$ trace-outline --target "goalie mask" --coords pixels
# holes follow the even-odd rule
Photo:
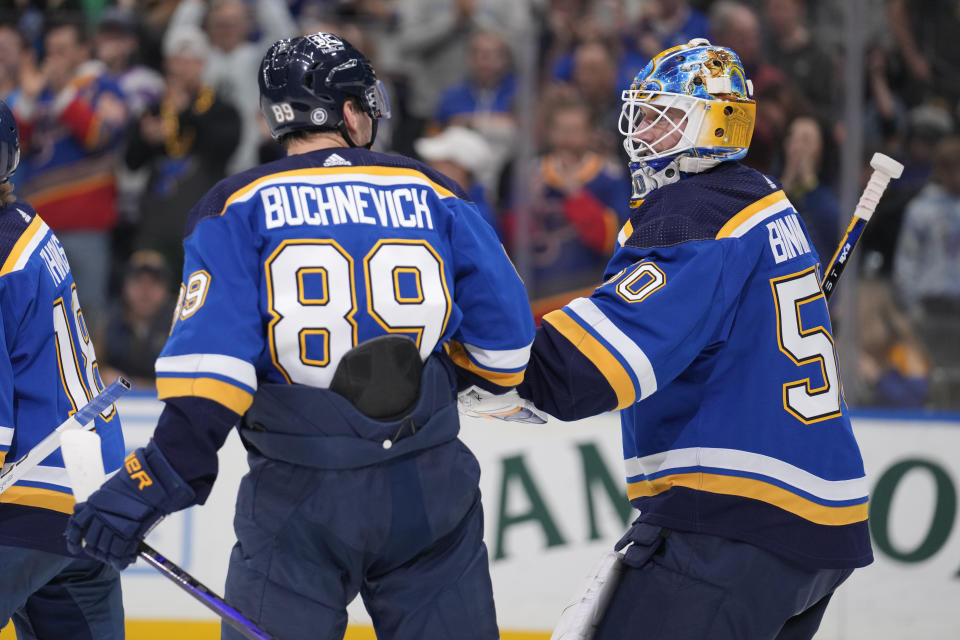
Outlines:
[[[632,206],[638,206],[654,189],[680,180],[680,173],[698,173],[725,161],[738,160],[746,155],[754,129],[755,107],[751,82],[745,78],[743,67],[736,53],[729,49],[712,45],[706,39],[695,39],[686,44],[671,48],[654,57],[635,78],[630,88],[623,91],[619,130],[624,137],[624,147],[629,157],[633,187]]]

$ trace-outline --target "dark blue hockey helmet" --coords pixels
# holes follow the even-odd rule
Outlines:
[[[346,131],[343,118],[343,103],[352,98],[373,120],[373,136],[375,137],[378,118],[390,118],[390,108],[383,85],[378,79],[369,60],[347,41],[333,34],[320,32],[306,36],[280,40],[269,48],[261,63],[259,76],[260,96],[260,109],[275,140],[288,133],[302,130],[323,131],[332,130],[340,132],[351,146],[355,146]]]
[[[19,163],[20,155],[18,128],[17,123],[11,110],[4,102],[0,100],[0,183],[6,182],[15,172]]]

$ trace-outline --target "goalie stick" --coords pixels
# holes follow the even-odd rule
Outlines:
[[[825,297],[829,299],[836,287],[837,282],[877,205],[890,180],[900,177],[904,168],[901,163],[881,153],[874,153],[869,165],[874,169],[855,209],[854,215],[825,272],[821,285]]]
[[[276,640],[273,636],[265,632],[222,598],[180,567],[145,542],[141,542],[138,548],[138,556],[216,614],[228,624],[250,640]],[[97,434],[89,432],[79,433],[64,433],[62,448],[66,470],[70,478],[76,500],[81,503],[102,484],[105,477]]]
[[[0,473],[0,494],[23,478],[26,473],[34,468],[59,447],[61,434],[68,430],[92,428],[95,416],[110,407],[118,398],[131,389],[131,383],[121,376],[93,398],[82,408],[61,424],[23,456],[14,462],[5,465]]]

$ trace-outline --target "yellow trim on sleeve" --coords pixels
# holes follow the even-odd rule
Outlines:
[[[414,169],[401,167],[369,166],[353,166],[349,167],[339,166],[326,168],[322,167],[284,171],[264,176],[245,186],[241,189],[231,194],[226,200],[220,213],[221,216],[231,204],[238,199],[260,188],[265,182],[277,179],[288,178],[293,178],[300,176],[362,174],[377,176],[405,176],[425,180],[436,193],[442,198],[456,197],[454,193],[432,180],[425,174]]]
[[[612,354],[596,339],[562,309],[547,313],[543,318],[543,322],[547,322],[569,341],[593,363],[606,380],[617,396],[617,409],[622,409],[631,405],[636,401],[636,390],[629,374],[617,358]]]
[[[783,190],[778,190],[751,204],[740,211],[727,221],[716,235],[716,239],[730,237],[731,233],[752,216],[758,212],[781,201],[786,200],[787,197]]]
[[[836,526],[853,524],[867,520],[868,503],[838,507],[825,506],[809,500],[778,486],[756,479],[705,473],[686,473],[660,477],[653,480],[645,480],[634,483],[628,483],[627,491],[629,500],[660,494],[674,487],[684,487],[705,492],[736,496],[758,500],[780,508],[816,524]]]
[[[620,231],[623,233],[624,241],[618,244],[622,247],[625,243],[633,234],[634,229],[631,221],[627,220]]]
[[[14,245],[0,269],[0,276],[6,275],[12,271],[22,254],[33,238],[40,230],[43,223],[39,216],[35,216],[18,239]]]
[[[26,506],[43,508],[68,514],[72,514],[75,501],[73,494],[42,488],[15,485],[0,494],[0,503],[11,503]]]
[[[239,414],[244,414],[253,402],[253,395],[245,390],[220,380],[209,378],[184,378],[158,377],[157,382],[158,399],[162,400],[168,398],[189,396],[200,397],[212,400]]]
[[[447,353],[455,365],[467,370],[499,386],[508,388],[517,386],[523,381],[524,371],[510,372],[494,371],[479,366],[471,360],[462,344],[456,341],[451,340],[443,345]]]

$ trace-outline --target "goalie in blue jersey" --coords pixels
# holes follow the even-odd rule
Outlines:
[[[347,42],[331,34],[320,33],[275,43],[266,53],[259,72],[262,114],[289,156],[221,181],[192,209],[185,233],[183,282],[170,337],[156,364],[158,394],[166,405],[151,443],[133,453],[124,469],[76,509],[68,534],[70,544],[122,568],[135,558],[138,541],[162,515],[205,500],[217,473],[217,451],[236,423],[249,454],[250,471],[240,484],[235,521],[237,539],[227,575],[226,600],[278,639],[342,639],[347,623],[346,605],[361,593],[379,637],[414,640],[447,638],[490,640],[498,637],[483,529],[477,460],[458,439],[456,388],[470,384],[494,392],[505,392],[521,382],[535,330],[523,285],[494,233],[456,183],[416,161],[370,151],[379,119],[389,117],[388,102],[368,60]],[[222,638],[238,638],[238,632],[224,627]]]
[[[20,149],[17,124],[8,106],[0,101],[0,463],[10,464],[20,459],[103,389],[93,346],[85,324],[69,262],[58,239],[28,203],[16,199],[10,179],[18,167]],[[68,552],[63,533],[75,502],[59,449],[24,474],[22,478],[0,494],[0,569],[5,585],[0,591],[0,629],[12,618],[19,640],[66,638],[123,640],[124,621],[119,572],[115,568],[84,555]],[[95,428],[100,437],[104,467],[109,472],[119,468],[124,450],[120,421],[115,406],[95,418]]]
[[[589,298],[579,298],[544,317],[519,394],[564,421],[620,409],[628,497],[640,514],[616,548],[625,551],[623,574],[595,634],[598,640],[800,639],[813,637],[833,591],[852,571],[873,561],[867,525],[867,482],[842,392],[827,305],[819,285],[819,259],[793,205],[771,179],[737,162],[747,151],[756,119],[752,88],[734,51],[698,39],[658,54],[624,92],[620,127],[631,162],[634,212],[622,230],[604,281]]]

